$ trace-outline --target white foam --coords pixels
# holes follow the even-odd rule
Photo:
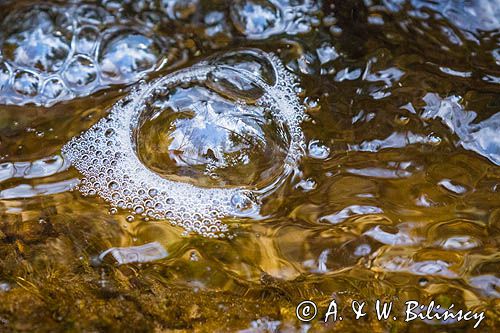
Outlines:
[[[98,195],[115,207],[127,209],[136,214],[157,219],[168,219],[171,223],[182,226],[185,230],[199,233],[205,236],[222,237],[227,230],[227,226],[221,222],[223,217],[241,216],[242,197],[251,198],[254,204],[258,202],[257,198],[262,194],[262,189],[234,188],[206,188],[167,179],[155,173],[142,163],[138,157],[134,139],[134,132],[138,127],[141,114],[147,110],[147,105],[156,93],[163,92],[181,84],[206,81],[208,75],[216,69],[229,66],[216,61],[209,60],[180,71],[175,72],[148,84],[143,83],[130,94],[112,108],[108,116],[100,121],[81,136],[74,138],[62,148],[63,153],[84,176],[78,188],[85,195]],[[266,110],[289,131],[289,140],[284,172],[288,172],[304,154],[305,147],[304,138],[300,125],[305,115],[304,110],[295,92],[296,78],[285,69],[277,57],[257,50],[243,51],[249,52],[268,61],[274,68],[277,80],[272,86],[245,69],[237,69],[243,78],[249,79],[264,90],[264,95],[257,100],[256,105]]]

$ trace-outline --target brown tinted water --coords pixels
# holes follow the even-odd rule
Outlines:
[[[0,44],[0,332],[70,332],[181,331],[309,332],[336,331],[415,332],[495,332],[499,327],[500,133],[500,4],[497,0],[459,1],[369,1],[174,0],[170,1],[105,1],[68,4],[1,0]],[[181,68],[188,68],[217,53],[224,54],[243,48],[254,48],[275,53],[288,70],[298,75],[301,89],[296,89],[309,117],[301,123],[307,149],[288,174],[283,171],[287,138],[272,121],[257,133],[260,114],[242,122],[228,122],[236,137],[186,133],[170,127],[173,115],[165,112],[143,121],[135,136],[139,159],[163,177],[210,188],[230,188],[240,185],[271,188],[248,215],[221,217],[228,231],[218,238],[202,237],[168,221],[131,213],[131,209],[114,207],[99,195],[86,196],[74,189],[83,176],[60,151],[65,144],[105,117],[118,98],[128,95],[140,78],[149,82]],[[485,318],[476,330],[473,321],[404,321],[403,312],[408,299],[428,304],[433,300],[445,307],[485,313]],[[345,320],[326,323],[319,317],[305,324],[297,319],[295,309],[302,300],[313,300],[323,315],[334,298]],[[377,321],[374,311],[356,321],[350,307],[352,300],[365,301],[371,309],[377,300],[393,301],[398,320]],[[237,162],[248,159],[250,163],[215,165],[220,177],[211,177],[203,167],[221,144],[223,151]],[[198,101],[193,88],[186,83],[177,99]],[[198,109],[189,109],[178,117],[191,119]],[[192,145],[176,144],[175,137],[192,139]],[[231,106],[215,104],[222,109],[234,112]]]

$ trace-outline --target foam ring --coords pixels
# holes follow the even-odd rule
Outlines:
[[[108,115],[83,134],[70,140],[62,149],[64,155],[84,176],[77,188],[85,195],[98,195],[115,207],[128,209],[136,214],[157,219],[168,219],[172,224],[182,226],[187,232],[196,232],[208,237],[223,237],[228,228],[220,218],[232,216],[243,216],[238,204],[244,198],[257,198],[277,184],[272,184],[263,189],[250,189],[242,187],[230,188],[205,188],[182,182],[178,182],[164,178],[150,170],[137,156],[134,131],[138,128],[141,115],[147,108],[148,98],[177,85],[193,82],[204,82],[208,75],[216,69],[234,67],[215,63],[209,60],[185,69],[174,72],[149,84],[142,83],[113,107]],[[273,117],[287,127],[289,134],[289,148],[286,156],[284,172],[286,177],[304,153],[305,147],[304,138],[300,125],[305,115],[304,109],[295,93],[296,78],[286,70],[277,57],[252,48],[251,52],[263,57],[272,64],[276,74],[276,83],[271,86],[248,71],[239,69],[240,74],[263,88],[265,94],[256,102],[257,106],[269,109]]]

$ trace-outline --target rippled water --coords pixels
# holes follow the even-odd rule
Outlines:
[[[345,321],[325,324],[319,318],[307,324],[297,321],[294,307],[304,299],[313,299],[324,313],[332,297],[347,308],[352,300],[364,300],[373,305],[377,298],[393,302],[399,311],[408,299],[485,312],[480,332],[496,332],[499,323],[500,117],[500,2],[496,0],[459,1],[387,0],[344,1],[220,0],[106,1],[82,2],[0,1],[0,123],[0,331],[156,331],[179,330],[264,332],[323,331],[473,331],[474,322],[377,321],[373,315],[355,321],[345,309]]]

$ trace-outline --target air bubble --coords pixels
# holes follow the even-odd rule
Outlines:
[[[108,185],[109,189],[113,190],[117,190],[119,187],[118,183],[114,181],[111,181]]]
[[[142,125],[138,132],[137,144],[139,157],[152,171],[171,179],[180,179],[201,186],[249,185],[254,183],[254,179],[259,176],[256,171],[274,163],[281,156],[282,161],[286,153],[286,147],[275,134],[273,127],[269,127],[260,109],[255,107],[241,106],[209,89],[198,84],[189,87],[172,89],[171,95],[161,101],[162,108],[154,108],[139,119]]]
[[[117,103],[106,117],[85,133],[69,142],[63,149],[65,155],[88,180],[80,189],[83,193],[96,192],[115,207],[130,209],[133,213],[168,220],[173,224],[182,226],[188,231],[214,237],[227,231],[227,227],[220,219],[229,216],[255,216],[262,195],[270,195],[282,179],[289,176],[293,166],[303,155],[304,138],[300,125],[304,109],[296,96],[289,93],[296,79],[287,71],[276,57],[257,50],[239,50],[243,54],[261,54],[262,62],[273,67],[268,71],[253,70],[249,67],[241,69],[223,61],[225,54],[171,74],[136,89],[126,99],[128,103]],[[261,90],[260,96],[241,98],[247,94],[245,85],[232,85],[230,89],[214,87],[213,74],[222,68],[240,74],[240,78]],[[276,73],[274,85],[268,84],[270,78],[262,78],[259,73]],[[106,157],[110,162],[105,164],[97,152],[107,151]],[[121,185],[117,189],[113,182]],[[87,154],[90,158],[82,159]],[[95,171],[103,168],[103,172]]]
[[[150,38],[144,35],[134,31],[122,31],[112,36],[102,44],[102,48],[99,53],[100,53],[99,63],[103,72],[103,75],[111,80],[118,82],[125,82],[129,80],[134,80],[145,72],[152,70],[155,66],[160,56],[160,50],[156,43]]]
[[[70,63],[64,74],[65,79],[72,88],[77,90],[87,88],[93,84],[94,84],[97,78],[97,71],[94,64],[92,60],[86,57],[82,56],[76,56]]]
[[[287,33],[291,35],[309,32],[312,28],[317,20],[315,18],[320,11],[320,7],[317,1],[307,0],[292,1],[284,0],[234,0],[230,7],[230,16],[236,30],[249,39],[265,39],[275,35]]]
[[[45,83],[42,89],[42,95],[49,100],[56,99],[68,93],[68,91],[62,80],[56,77],[48,79]]]
[[[235,209],[242,212],[251,210],[254,206],[255,204],[253,200],[252,200],[250,196],[251,194],[243,192],[238,192],[233,195],[231,199],[231,203]],[[218,212],[213,210],[212,214],[214,217],[218,216]]]
[[[7,86],[10,75],[10,71],[6,64],[5,63],[0,61],[0,90]]]
[[[81,5],[77,7],[75,15],[79,21],[98,26],[99,24],[108,23],[112,21],[112,19],[107,11],[102,8],[89,5]]]
[[[115,134],[115,133],[114,129],[110,128],[109,128],[104,132],[106,133],[104,133],[107,138],[109,138]]]
[[[234,0],[230,8],[230,13],[233,23],[238,31],[248,37],[261,39],[266,38],[273,34],[284,30],[283,14],[278,6],[267,0]]]
[[[28,72],[21,71],[16,73],[14,79],[13,87],[15,91],[21,95],[30,96],[36,96],[39,86],[39,78],[36,74]]]
[[[93,26],[86,26],[81,28],[77,35],[76,40],[76,48],[77,52],[84,53],[82,54],[92,55],[96,44],[98,40],[99,36],[99,32],[97,28]]]
[[[38,70],[49,73],[53,73],[59,70],[63,64],[70,51],[70,43],[71,31],[66,30],[57,24],[56,18],[59,13],[52,9],[45,7],[36,7],[31,10],[19,14],[19,16],[9,16],[2,25],[5,38],[2,47],[4,57],[15,65],[27,68],[33,70]]]

